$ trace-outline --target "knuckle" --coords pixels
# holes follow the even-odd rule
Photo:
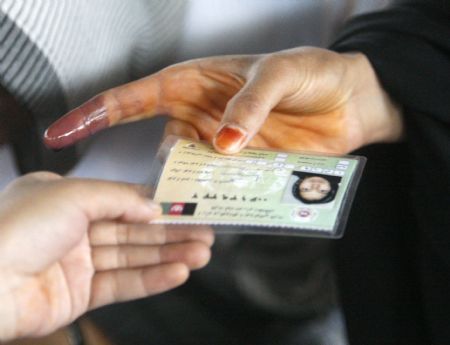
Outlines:
[[[128,250],[118,250],[117,253],[117,259],[118,267],[123,268],[131,267],[130,266],[132,262],[131,261],[130,254]]]
[[[256,92],[252,91],[246,91],[240,95],[233,101],[232,106],[234,106],[235,110],[237,109],[241,112],[248,114],[256,114],[260,112],[262,104],[260,97]]]
[[[262,73],[269,73],[276,76],[286,77],[292,75],[293,71],[297,70],[297,62],[293,60],[292,56],[285,54],[270,54],[263,57],[261,61],[260,69]]]
[[[130,231],[129,226],[128,224],[116,223],[115,222],[116,244],[125,244],[129,242],[129,235]]]

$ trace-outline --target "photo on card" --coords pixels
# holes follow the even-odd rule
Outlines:
[[[332,208],[342,179],[342,177],[320,173],[313,173],[295,170],[291,173],[282,197],[282,203],[306,205],[323,208]]]

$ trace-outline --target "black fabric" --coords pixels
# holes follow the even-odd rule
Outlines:
[[[369,58],[384,88],[403,109],[406,131],[405,143],[399,145],[386,145],[364,149],[369,161],[351,216],[347,233],[337,248],[340,283],[351,344],[449,344],[450,286],[450,2],[442,0],[398,1],[390,9],[362,16],[350,21],[332,47],[336,52],[361,51]]]

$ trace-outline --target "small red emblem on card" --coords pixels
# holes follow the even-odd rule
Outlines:
[[[174,203],[170,206],[169,213],[167,214],[172,215],[181,215],[183,212],[184,207],[185,203]]]

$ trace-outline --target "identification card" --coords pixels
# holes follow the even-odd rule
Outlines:
[[[219,230],[247,233],[258,233],[338,238],[342,236],[351,205],[366,159],[360,156],[347,155],[343,156],[302,152],[288,152],[265,149],[246,148],[236,155],[223,155],[216,152],[211,145],[178,137],[171,136],[166,139],[160,148],[152,170],[154,192],[153,199],[163,205],[163,215],[153,223],[176,224],[208,224]]]

